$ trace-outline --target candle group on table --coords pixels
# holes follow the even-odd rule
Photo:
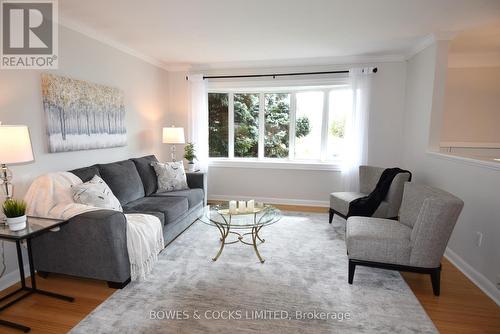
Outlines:
[[[253,200],[245,201],[241,200],[239,201],[231,200],[233,201],[229,201],[229,213],[231,214],[246,213],[253,213],[255,209],[255,201]]]

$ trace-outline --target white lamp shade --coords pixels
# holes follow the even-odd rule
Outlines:
[[[0,125],[0,163],[5,164],[11,164],[29,162],[34,160],[28,126],[8,125]]]
[[[162,135],[163,141],[163,143],[172,144],[184,144],[185,142],[184,132],[184,128],[180,127],[165,127],[164,126]]]

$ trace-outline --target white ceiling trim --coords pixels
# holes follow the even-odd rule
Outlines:
[[[372,64],[392,62],[401,62],[406,60],[405,56],[401,54],[387,54],[389,55],[371,56],[344,56],[332,57],[310,58],[283,59],[279,60],[246,61],[244,62],[226,62],[206,64],[195,64],[191,66],[191,71],[221,70],[226,69],[263,68],[305,67],[318,66],[330,66],[352,64]]]
[[[449,41],[453,40],[456,36],[458,32],[447,31],[445,32],[438,32],[430,34],[425,37],[418,43],[406,54],[405,59],[408,60],[412,58],[417,54],[438,41]]]

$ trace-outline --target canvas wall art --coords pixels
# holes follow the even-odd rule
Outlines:
[[[50,152],[63,152],[81,150],[98,149],[122,146],[127,145],[125,121],[125,110],[123,92],[119,89],[66,77],[49,74],[42,74],[42,92],[44,109],[46,113]]]

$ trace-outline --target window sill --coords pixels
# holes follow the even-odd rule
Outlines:
[[[209,159],[209,167],[238,168],[251,168],[274,169],[306,170],[325,171],[341,171],[340,161],[334,162],[318,162],[296,161],[279,160],[269,159],[260,160],[256,159],[235,159],[215,158]]]

